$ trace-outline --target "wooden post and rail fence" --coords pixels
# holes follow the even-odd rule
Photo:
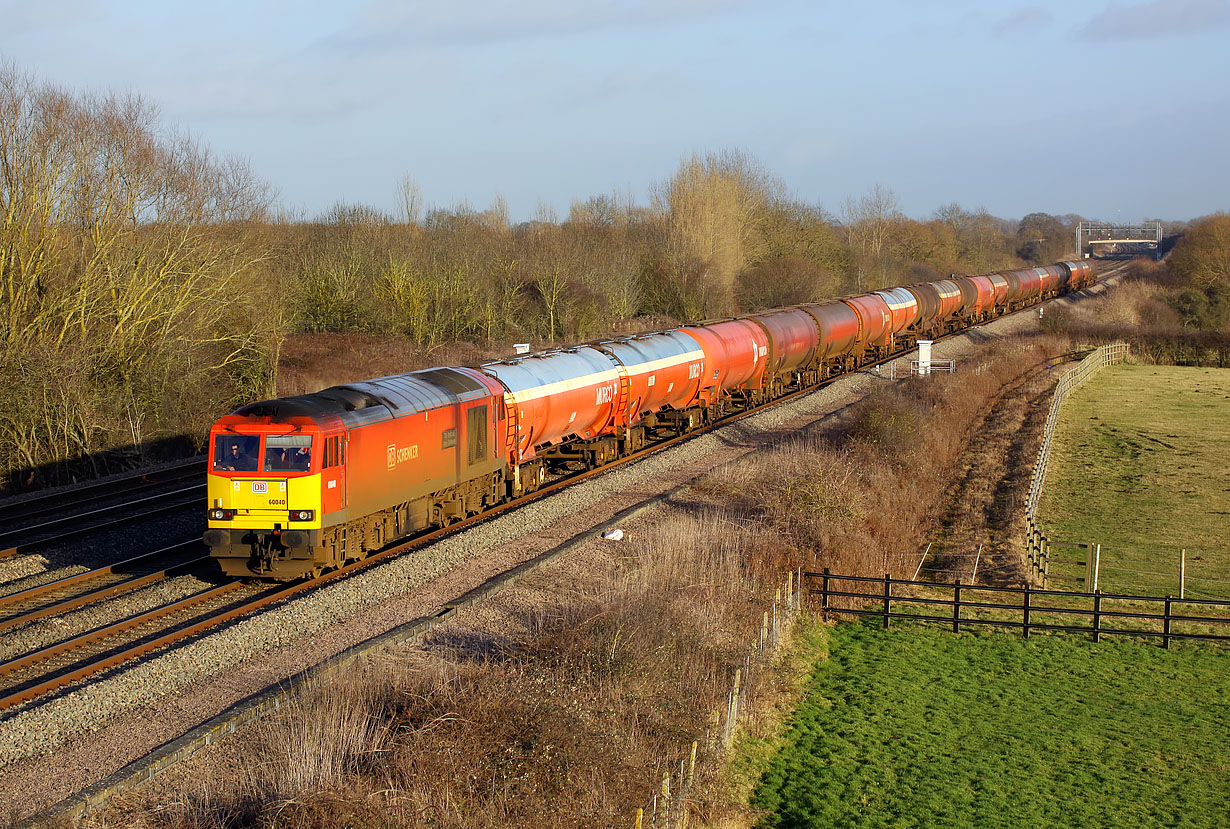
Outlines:
[[[822,615],[847,614],[880,619],[885,630],[893,620],[943,624],[958,633],[962,627],[987,626],[1019,630],[1026,639],[1035,631],[1087,634],[1096,642],[1105,634],[1157,638],[1166,649],[1176,640],[1230,641],[1230,601],[1101,593],[1097,591],[1081,593],[1036,588],[1028,584],[1022,587],[997,587],[957,583],[938,583],[902,579],[839,575],[827,571],[802,573],[803,591],[818,599]],[[939,612],[923,612],[930,607]]]
[[[1106,366],[1122,363],[1129,353],[1129,345],[1123,342],[1097,347],[1077,365],[1064,372],[1057,384],[1045,425],[1043,439],[1035,462],[1025,506],[1026,522],[1026,555],[1030,570],[1030,582],[1049,587],[1049,572],[1050,542],[1042,532],[1037,520],[1037,511],[1046,476],[1054,434],[1061,408],[1069,392],[1083,384],[1094,372]]]

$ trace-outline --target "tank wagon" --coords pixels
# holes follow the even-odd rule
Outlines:
[[[469,367],[441,367],[333,387],[316,393],[253,403],[223,417],[210,429],[206,544],[226,575],[287,580],[317,575],[419,531],[448,525],[538,489],[553,471],[598,467],[669,436],[682,435],[733,412],[755,407],[911,347],[918,340],[960,329],[1094,283],[1093,264],[1082,262],[947,279],[549,351]]]

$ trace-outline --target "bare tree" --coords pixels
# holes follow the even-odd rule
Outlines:
[[[248,238],[244,225],[264,220],[271,195],[239,159],[218,159],[190,138],[157,130],[157,111],[136,96],[79,96],[39,82],[9,66],[0,67],[0,276],[6,301],[0,305],[0,388],[44,400],[44,412],[13,399],[0,426],[0,468],[9,472],[22,463],[65,460],[126,442],[140,443],[166,426],[164,419],[178,407],[168,403],[204,389],[230,388],[232,394],[248,397],[271,388],[281,319],[275,304],[259,316],[251,313],[250,296],[264,290],[255,270],[268,254]],[[208,406],[193,416],[205,420],[213,415]]]
[[[897,197],[891,189],[877,182],[867,193],[856,199],[848,196],[843,206],[843,217],[851,247],[864,254],[879,259],[884,253],[885,246],[892,226],[903,218]]]
[[[416,226],[420,224],[423,216],[423,197],[420,183],[409,174],[404,174],[397,184],[398,205],[401,213],[400,217],[407,225]]]
[[[682,271],[689,267],[687,263],[702,263],[714,282],[719,306],[710,311],[721,312],[733,308],[733,286],[737,274],[758,257],[757,224],[771,205],[784,191],[784,186],[748,154],[733,149],[717,153],[692,156],[684,160],[672,178],[654,189],[654,205],[669,223],[672,264]]]

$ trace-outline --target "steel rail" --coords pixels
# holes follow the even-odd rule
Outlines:
[[[97,492],[93,494],[85,493],[75,498],[68,498],[69,492],[56,499],[57,503],[37,501],[16,504],[0,505],[0,519],[8,522],[39,518],[57,513],[65,509],[96,504],[119,498],[152,492],[156,494],[166,494],[158,490],[167,490],[168,486],[199,480],[202,471],[196,469],[189,471],[182,471],[176,476],[157,481],[149,480],[130,486]],[[32,504],[33,508],[25,508],[28,504]]]
[[[4,558],[27,554],[36,550],[67,540],[103,530],[109,529],[178,510],[197,502],[196,496],[159,507],[85,527],[79,527],[44,538],[38,538],[0,549],[0,558]],[[95,512],[70,517],[54,522],[14,531],[0,536],[0,543],[13,543],[9,539],[31,534],[32,530],[57,524],[63,524],[99,512],[105,512],[110,510],[100,510]],[[182,494],[190,491],[198,493],[205,488],[204,483],[196,486],[178,490],[173,494]],[[135,503],[163,499],[159,497],[144,499]]]
[[[0,597],[0,608],[49,592],[113,573],[120,568],[139,565],[144,561],[172,555],[179,552],[188,551],[202,542],[194,538],[161,549],[142,554],[105,566],[80,572],[60,579]]]
[[[65,613],[122,594],[134,592],[141,588],[190,571],[193,567],[209,560],[208,554],[202,553],[196,557],[152,572],[133,576],[44,605],[33,610],[22,612],[0,620],[0,632],[24,625],[35,620]],[[100,579],[112,574],[115,569],[129,562],[118,564],[83,573],[3,597],[0,606],[31,601],[85,581]],[[170,557],[173,550],[200,547],[199,542],[191,542],[130,560],[135,561],[147,558]]]
[[[185,496],[189,493],[195,493],[204,488],[206,484],[198,483],[190,486],[127,502],[114,506],[91,510],[86,512],[78,513],[38,524],[31,525],[0,534],[0,543],[6,542],[8,538],[34,534],[41,530],[48,530],[63,524],[100,515],[118,510],[167,499],[177,496]]]
[[[177,611],[186,609],[232,592],[244,586],[244,582],[237,580],[207,589],[202,592],[78,635],[58,643],[44,647],[0,664],[0,678],[38,663],[135,628]]]
[[[120,493],[126,485],[135,482],[147,482],[151,484],[166,483],[186,477],[188,472],[195,467],[204,467],[205,459],[198,457],[173,465],[150,471],[138,472],[101,479],[66,489],[61,488],[19,500],[0,503],[0,518],[10,520],[12,514],[24,515],[36,511],[42,512],[64,504],[72,504]],[[154,478],[166,478],[160,481]]]
[[[0,711],[7,709],[77,681],[196,634],[201,631],[248,612],[252,609],[250,603],[220,615],[211,616],[204,620],[75,668],[19,690],[0,698]],[[166,606],[161,607],[48,647],[0,665],[0,676],[30,667],[42,661],[61,655],[158,619],[171,613],[223,597],[244,587],[244,582],[236,580],[216,587]]]

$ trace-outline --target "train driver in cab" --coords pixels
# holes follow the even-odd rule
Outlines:
[[[252,443],[252,438],[224,438],[220,437],[217,444],[216,455],[213,465],[215,469],[225,471],[256,471],[256,459],[248,450],[247,444]]]

